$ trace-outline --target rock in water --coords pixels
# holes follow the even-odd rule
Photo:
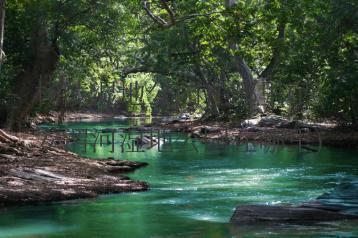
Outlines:
[[[335,207],[339,208],[341,212],[347,213],[358,216],[358,181],[354,181],[356,182],[349,182],[343,183],[339,185],[334,189],[333,190],[318,197],[317,200],[319,203],[324,205],[328,207]]]
[[[237,207],[231,219],[231,222],[238,223],[242,223],[269,222],[296,222],[301,223],[306,222],[338,220],[345,219],[358,219],[358,216],[351,215],[317,208],[313,208],[300,206],[281,206],[259,205],[245,205]]]
[[[231,219],[231,222],[238,223],[272,222],[313,222],[348,219],[358,219],[358,182],[344,183],[339,185],[333,190],[318,197],[316,200],[304,203],[296,206],[290,205],[278,205],[274,206],[268,205],[245,205],[237,207]]]

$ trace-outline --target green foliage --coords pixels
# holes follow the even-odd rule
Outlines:
[[[357,2],[352,0],[326,0],[304,1],[299,0],[247,1],[237,0],[237,4],[231,8],[225,9],[224,0],[189,1],[167,1],[177,21],[170,27],[161,27],[149,17],[143,8],[142,1],[117,1],[111,0],[101,1],[83,0],[79,1],[7,0],[5,51],[8,56],[0,74],[0,100],[6,105],[8,96],[12,93],[13,79],[29,65],[33,59],[31,44],[34,31],[39,24],[46,24],[50,41],[57,42],[61,56],[54,78],[48,87],[44,88],[36,110],[81,110],[85,109],[136,114],[172,114],[184,112],[202,113],[222,119],[239,120],[249,116],[243,80],[233,66],[232,55],[239,55],[245,59],[254,79],[258,79],[277,51],[281,62],[266,83],[265,92],[269,108],[274,112],[293,117],[316,119],[334,119],[344,123],[357,123],[358,117],[357,48]],[[151,0],[151,12],[169,22],[171,16],[158,1]],[[279,24],[286,24],[285,39],[277,39]],[[231,41],[238,45],[236,49],[230,47]],[[134,90],[134,84],[138,86],[141,90]],[[125,74],[133,68],[133,74]]]

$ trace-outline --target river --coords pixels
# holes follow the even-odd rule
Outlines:
[[[0,213],[0,237],[122,237],[126,238],[137,237],[243,237],[358,237],[358,221],[329,222],[300,225],[263,225],[239,226],[228,223],[236,205],[244,204],[270,204],[297,203],[313,199],[335,187],[340,182],[356,180],[358,175],[358,156],[356,151],[352,150],[323,147],[320,152],[303,152],[294,147],[281,147],[274,150],[261,148],[248,152],[245,146],[223,145],[202,142],[190,139],[184,143],[186,135],[181,134],[176,141],[158,151],[158,146],[144,152],[130,152],[122,153],[118,149],[112,154],[109,146],[98,147],[95,154],[91,148],[84,152],[83,145],[73,144],[67,148],[88,157],[103,158],[112,157],[131,160],[148,162],[149,166],[129,175],[132,179],[147,181],[152,188],[146,192],[106,195],[95,199],[70,201],[39,205],[10,208]],[[71,123],[64,126],[67,128],[114,128],[131,126],[134,121],[118,120],[103,122]]]

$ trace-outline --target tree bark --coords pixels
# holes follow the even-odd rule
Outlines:
[[[266,101],[265,90],[266,82],[270,81],[274,74],[276,69],[280,62],[280,50],[279,45],[281,45],[282,44],[277,44],[273,49],[273,54],[271,59],[269,63],[265,69],[259,76],[255,86],[255,95],[259,106],[262,112],[265,112],[267,109],[267,105]],[[278,33],[278,37],[277,38],[278,43],[283,43],[285,36],[285,29],[286,25],[284,22],[280,22],[277,28]]]
[[[232,57],[233,62],[235,68],[241,76],[243,80],[243,82],[245,93],[245,98],[248,108],[249,114],[252,115],[256,111],[258,102],[256,97],[255,94],[255,85],[256,83],[250,68],[249,67],[243,57],[235,53]],[[235,52],[239,51],[238,50],[238,46],[234,40],[229,38],[228,40],[229,42],[229,48]],[[225,0],[225,9],[229,9],[235,6],[237,0]]]
[[[276,67],[277,67],[280,61],[280,50],[278,46],[273,47],[273,55],[269,63],[263,72],[259,75],[257,79],[254,78],[252,71],[247,64],[242,56],[235,54],[233,56],[234,67],[241,76],[243,80],[244,88],[246,97],[246,101],[249,111],[250,116],[256,112],[265,112],[267,108],[266,107],[265,84],[272,76]],[[280,22],[278,26],[278,36],[277,40],[281,43],[284,39],[286,23]],[[237,0],[225,0],[225,5],[226,9],[230,9],[235,5]],[[231,39],[229,39],[229,48],[235,52],[239,51],[236,43]]]
[[[34,106],[38,101],[40,97],[40,86],[46,88],[51,79],[59,61],[59,52],[56,41],[50,42],[48,38],[48,33],[46,25],[44,23],[40,23],[36,28],[35,33],[32,38],[31,49],[32,47],[32,57],[21,73],[19,73],[15,79],[13,90],[18,99],[14,106],[9,111],[7,122],[7,128],[14,130],[19,130],[27,117],[31,112]]]
[[[3,50],[4,35],[5,31],[4,27],[5,23],[5,0],[0,0],[0,69],[1,71],[1,66],[5,56],[5,54]]]

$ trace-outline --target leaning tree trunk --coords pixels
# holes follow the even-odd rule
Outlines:
[[[32,53],[32,57],[26,66],[24,71],[18,74],[15,79],[13,92],[16,96],[17,100],[13,106],[9,110],[7,122],[7,128],[14,130],[19,130],[27,117],[31,112],[34,106],[39,100],[41,96],[41,89],[46,87],[50,81],[57,66],[59,59],[58,48],[55,42],[50,42],[48,39],[48,34],[46,24],[40,24],[37,28],[33,37],[31,47]]]
[[[0,69],[5,56],[5,54],[3,50],[4,34],[5,28],[4,30],[5,20],[5,0],[0,0]]]

